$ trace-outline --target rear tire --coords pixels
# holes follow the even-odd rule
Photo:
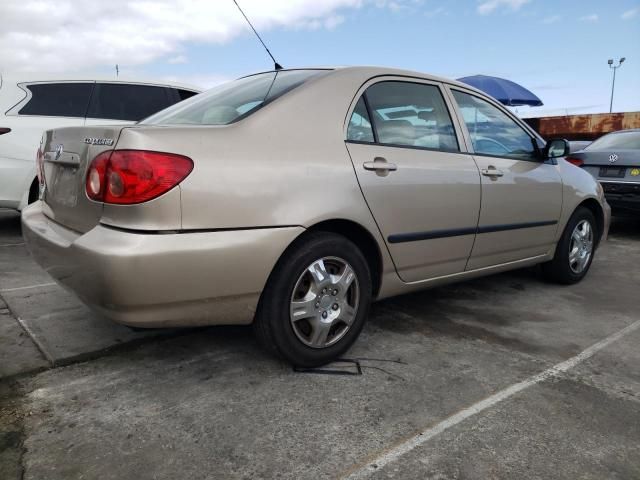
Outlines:
[[[27,204],[31,204],[35,202],[39,199],[39,183],[37,177],[32,183],[29,190]]]
[[[340,357],[355,341],[362,329],[367,316],[372,296],[372,282],[368,265],[360,250],[351,241],[337,234],[325,232],[311,232],[295,242],[285,253],[274,269],[262,294],[253,328],[259,340],[266,348],[296,366],[303,367],[314,367],[323,365]]]
[[[556,283],[568,285],[581,281],[586,275],[592,262],[599,233],[595,217],[591,211],[584,207],[579,207],[570,218],[558,243],[553,260],[542,265],[543,273],[547,280]]]

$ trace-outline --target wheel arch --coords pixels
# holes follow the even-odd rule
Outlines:
[[[597,247],[601,239],[604,232],[605,224],[605,219],[604,212],[600,204],[596,199],[592,198],[588,198],[580,203],[576,208],[576,210],[581,207],[585,208],[591,211],[595,218],[598,230],[598,234],[596,240],[596,247]]]
[[[376,298],[380,290],[382,274],[382,255],[378,243],[372,234],[364,227],[358,223],[351,220],[341,219],[333,219],[320,222],[309,227],[307,231],[316,232],[320,231],[325,232],[329,232],[341,235],[345,237],[355,244],[362,252],[371,272],[373,292],[373,298]]]
[[[381,288],[383,265],[383,260],[379,245],[372,233],[362,225],[354,221],[345,219],[327,219],[319,222],[307,227],[304,232],[297,236],[282,253],[274,266],[274,270],[290,248],[295,244],[304,240],[309,233],[316,232],[323,232],[334,233],[343,236],[355,244],[362,252],[369,267],[372,276],[373,298],[376,298]]]

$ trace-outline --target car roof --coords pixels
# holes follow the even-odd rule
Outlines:
[[[4,83],[13,84],[47,82],[101,82],[127,84],[150,85],[155,85],[186,89],[202,93],[203,89],[187,84],[164,80],[158,80],[141,77],[121,77],[115,78],[111,75],[81,74],[40,73],[29,73],[16,73],[0,74],[0,88]]]
[[[373,77],[386,75],[419,78],[436,82],[445,83],[474,91],[486,97],[486,93],[465,83],[448,78],[416,71],[391,67],[362,65],[364,66],[316,66],[289,68],[285,68],[277,71],[316,70],[331,70],[335,73],[346,72],[362,73],[362,76],[366,76]],[[266,73],[274,72],[277,70],[267,70],[246,75],[240,78]]]

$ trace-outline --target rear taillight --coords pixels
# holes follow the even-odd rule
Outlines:
[[[11,132],[11,128],[1,127],[0,128],[0,135],[2,135]]]
[[[581,159],[574,157],[565,157],[565,160],[576,166],[581,167],[584,163],[585,162]]]
[[[116,150],[101,153],[91,162],[86,179],[86,191],[89,198],[96,201],[113,204],[135,204],[144,202],[154,199],[170,190],[180,183],[193,170],[193,163],[190,158],[174,154],[158,152],[135,150]]]
[[[37,176],[39,184],[39,185],[43,185],[45,180],[44,179],[44,155],[41,148],[38,148],[36,158],[36,162]]]

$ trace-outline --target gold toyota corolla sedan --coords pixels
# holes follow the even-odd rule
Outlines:
[[[302,69],[265,72],[238,79],[166,109],[133,126],[62,128],[45,132],[37,156],[41,200],[25,210],[22,217],[24,237],[36,260],[58,281],[107,318],[134,327],[153,327],[253,323],[259,339],[270,349],[298,366],[316,366],[333,360],[347,350],[361,332],[372,300],[539,263],[550,280],[570,284],[586,276],[598,243],[606,237],[611,213],[599,185],[590,174],[561,159],[569,150],[566,140],[545,141],[497,101],[464,84],[415,72],[369,67],[330,69]]]

